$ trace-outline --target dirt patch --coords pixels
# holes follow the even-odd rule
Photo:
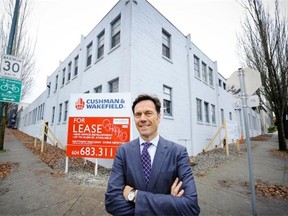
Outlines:
[[[274,135],[272,134],[263,134],[255,137],[251,137],[250,140],[253,141],[267,141]]]
[[[4,179],[5,178],[12,172],[17,168],[18,164],[18,163],[0,162],[0,179]]]
[[[284,200],[288,202],[288,187],[287,185],[271,184],[266,183],[261,181],[262,180],[257,180],[255,184],[255,190],[257,194],[263,196],[263,197],[280,199]],[[246,188],[250,188],[250,183],[248,182],[242,182],[241,185]]]
[[[276,157],[282,159],[286,159],[284,158],[288,159],[288,151],[282,151],[275,149],[271,149],[270,152]]]

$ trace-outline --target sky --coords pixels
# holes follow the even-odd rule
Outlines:
[[[51,75],[57,68],[61,60],[63,61],[74,49],[80,43],[81,35],[87,36],[93,29],[119,0],[30,0],[32,8],[29,18],[29,32],[32,38],[37,38],[35,55],[37,74],[35,78],[35,83],[32,92],[28,98],[24,99],[25,102],[31,102],[39,96],[46,88],[46,82],[47,76]],[[241,33],[241,23],[244,17],[243,9],[236,0],[148,0],[154,7],[185,35],[191,34],[191,39],[194,44],[212,60],[217,62],[218,66],[218,70],[225,78],[229,78],[232,73],[237,70],[240,66],[237,47],[237,34]],[[0,3],[0,13],[3,9],[3,3]]]

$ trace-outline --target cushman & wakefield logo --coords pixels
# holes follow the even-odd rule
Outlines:
[[[97,98],[93,98],[85,99],[85,101],[80,97],[75,103],[75,108],[78,110],[82,110],[86,107],[88,110],[93,109],[125,109],[124,103],[125,105],[125,100],[124,98],[108,99],[110,98],[101,99]]]
[[[85,108],[85,103],[83,99],[81,98],[80,98],[76,101],[75,106],[75,108],[78,110],[83,110],[84,106]]]

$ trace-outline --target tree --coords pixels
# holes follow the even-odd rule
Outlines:
[[[22,82],[22,87],[21,98],[24,99],[30,92],[33,86],[34,76],[36,72],[35,65],[34,54],[36,42],[34,43],[28,33],[28,28],[29,15],[31,12],[31,7],[28,3],[28,0],[20,0],[20,8],[16,30],[13,45],[12,55],[16,56],[23,59],[22,74],[21,78]],[[1,19],[0,24],[0,56],[6,53],[8,43],[8,39],[10,31],[14,9],[15,0],[7,0],[4,2],[5,12]]]
[[[239,40],[239,45],[243,54],[243,60],[245,65],[260,72],[263,88],[260,89],[262,95],[268,100],[270,109],[274,112],[276,118],[278,133],[279,150],[287,150],[287,146],[284,134],[284,117],[287,113],[288,75],[288,19],[281,13],[279,5],[279,0],[275,0],[274,5],[275,7],[273,16],[267,9],[265,10],[262,0],[242,0],[241,4],[245,10],[246,16],[242,24],[243,33]]]

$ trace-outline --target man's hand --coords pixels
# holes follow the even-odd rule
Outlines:
[[[177,177],[171,187],[171,195],[180,197],[181,196],[184,194],[184,190],[182,188],[180,191],[180,189],[182,185],[182,181],[179,181],[179,180]]]
[[[128,196],[129,192],[133,189],[131,186],[127,185],[124,187],[123,193],[123,197],[124,195],[125,200],[128,200]]]

